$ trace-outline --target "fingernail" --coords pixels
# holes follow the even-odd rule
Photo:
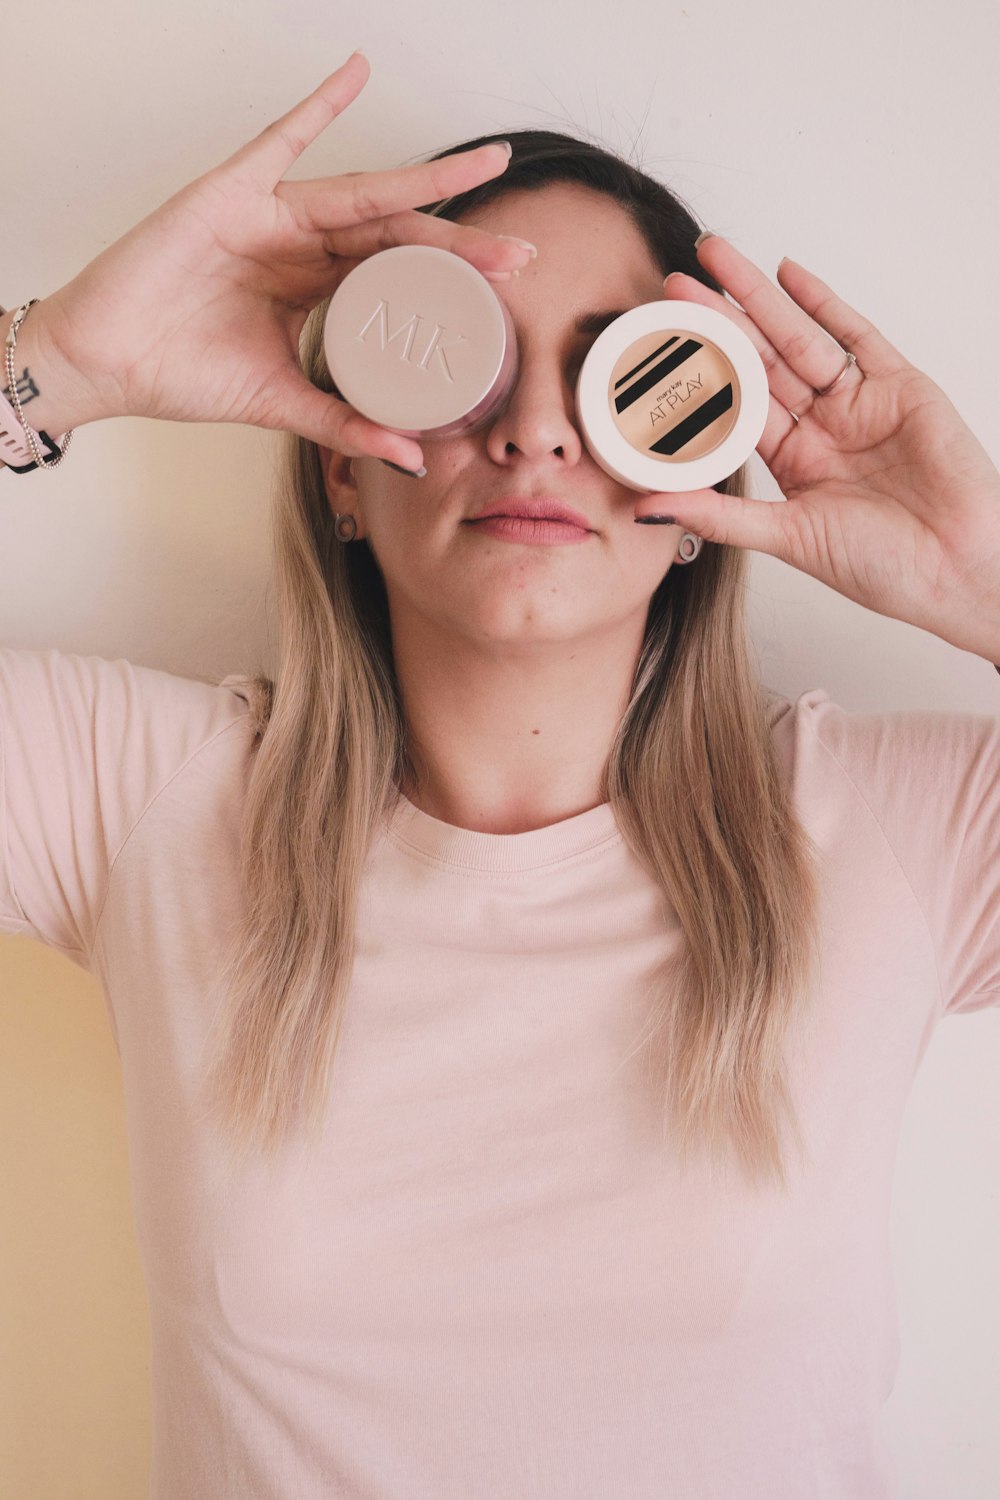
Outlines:
[[[675,518],[671,516],[651,515],[643,517],[634,518],[636,524],[663,524],[672,525],[676,524]]]
[[[714,237],[713,232],[712,231],[704,230],[696,239],[694,248],[697,249],[703,241],[710,237]]]
[[[510,241],[530,251],[532,258],[537,257],[538,252],[536,246],[532,243],[512,235],[496,235],[497,238]]]
[[[501,146],[506,150],[509,160],[512,155],[512,143],[508,140],[501,140],[499,141],[491,142],[491,144],[496,144]]]
[[[425,465],[416,471],[412,471],[384,459],[379,459],[385,466],[401,474],[407,475],[409,477],[424,477],[427,472]]]

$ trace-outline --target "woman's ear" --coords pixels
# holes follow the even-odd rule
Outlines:
[[[355,520],[358,539],[365,535],[355,468],[356,460],[337,451],[320,447],[319,451],[328,501],[334,514],[350,514]]]

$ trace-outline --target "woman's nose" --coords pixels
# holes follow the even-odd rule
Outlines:
[[[487,450],[496,463],[504,463],[518,453],[529,459],[538,459],[554,454],[564,462],[573,465],[579,462],[584,447],[576,423],[575,386],[567,371],[538,359],[521,362],[511,393],[487,431]]]

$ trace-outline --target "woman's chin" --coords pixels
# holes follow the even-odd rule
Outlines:
[[[551,589],[547,600],[532,601],[529,590],[522,590],[517,600],[505,599],[496,601],[496,608],[483,607],[489,602],[479,598],[475,608],[462,618],[461,632],[468,645],[483,651],[526,650],[570,645],[585,632],[585,621],[567,618],[565,614],[551,609]],[[596,622],[590,622],[590,629],[596,628]]]

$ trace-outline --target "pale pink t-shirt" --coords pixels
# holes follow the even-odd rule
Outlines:
[[[101,981],[122,1063],[137,1237],[146,1274],[152,1327],[152,1500],[849,1500],[885,1500],[896,1492],[881,1410],[895,1379],[898,1339],[888,1226],[893,1169],[904,1103],[938,1019],[1000,1002],[1000,718],[994,715],[844,712],[820,689],[774,703],[774,732],[801,817],[823,853],[823,987],[794,1063],[793,1086],[812,1161],[793,1170],[789,1196],[680,1167],[658,1136],[658,1111],[633,1045],[653,973],[681,936],[651,882],[625,847],[607,804],[534,832],[491,836],[446,825],[403,801],[373,851],[360,906],[355,979],[334,1072],[325,1145],[317,1159],[290,1147],[279,1168],[232,1177],[200,1112],[209,991],[236,914],[240,814],[252,750],[248,707],[229,677],[219,687],[118,661],[48,651],[0,650],[0,929],[50,944]]]

